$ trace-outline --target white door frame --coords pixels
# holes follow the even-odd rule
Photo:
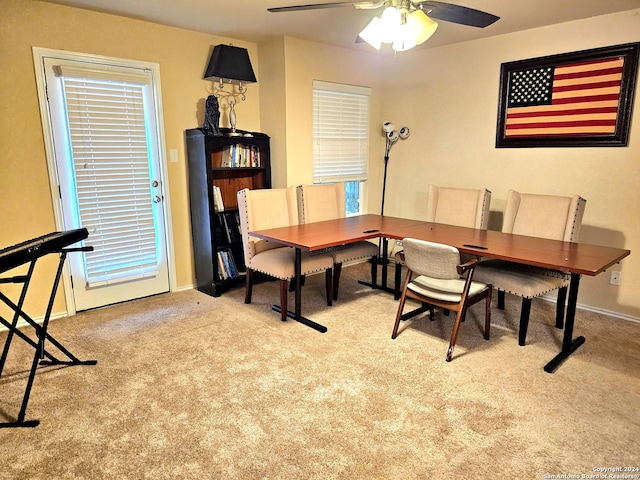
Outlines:
[[[169,285],[171,293],[177,290],[177,281],[175,265],[175,257],[170,209],[166,206],[170,205],[169,192],[167,177],[167,164],[163,113],[161,95],[159,63],[136,61],[132,60],[37,47],[32,47],[33,53],[34,65],[44,141],[56,230],[61,232],[64,228],[62,204],[59,189],[59,182],[56,165],[55,154],[47,96],[43,61],[44,57],[59,56],[73,60],[82,61],[105,61],[135,67],[142,67],[153,71],[154,80],[152,86],[156,100],[158,118],[156,120],[158,135],[158,143],[162,191],[165,201],[162,202],[164,211],[168,267],[169,271]],[[67,315],[72,315],[76,313],[71,277],[69,267],[65,265],[62,277],[64,287]]]

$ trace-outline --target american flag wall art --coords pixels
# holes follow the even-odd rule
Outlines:
[[[627,46],[620,46],[615,52],[608,48],[518,62],[502,65],[501,104],[496,146],[548,146],[621,145],[621,141],[628,142],[628,131],[638,60],[638,43]]]

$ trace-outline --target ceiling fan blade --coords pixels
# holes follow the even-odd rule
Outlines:
[[[414,6],[424,11],[431,18],[471,26],[482,28],[486,27],[497,21],[500,17],[481,11],[463,6],[446,3],[438,1],[419,1],[413,2]]]
[[[267,8],[267,11],[274,13],[293,11],[313,10],[318,9],[330,8],[346,6],[353,6],[355,2],[332,2],[330,3],[311,4],[277,7]]]

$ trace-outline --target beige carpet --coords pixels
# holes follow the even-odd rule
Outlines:
[[[81,359],[98,359],[98,366],[41,367],[37,374],[26,417],[42,421],[37,428],[0,429],[0,479],[458,479],[483,478],[535,479],[594,474],[596,468],[640,466],[640,325],[578,310],[576,333],[586,335],[587,342],[552,375],[541,368],[558,352],[562,333],[553,327],[554,305],[534,300],[527,347],[517,346],[518,299],[509,296],[505,313],[494,309],[491,341],[481,339],[482,305],[474,306],[461,330],[452,363],[444,362],[452,319],[438,314],[434,323],[423,316],[403,323],[397,340],[390,338],[397,303],[387,294],[360,286],[356,280],[367,276],[367,265],[344,268],[339,302],[329,309],[323,305],[323,276],[310,277],[304,289],[304,314],[329,327],[323,335],[293,321],[281,322],[270,306],[278,296],[275,282],[256,285],[253,305],[244,305],[242,287],[215,299],[193,291],[162,295],[88,312],[54,322],[49,332]],[[0,383],[0,420],[14,420],[20,406],[32,350],[15,340]]]

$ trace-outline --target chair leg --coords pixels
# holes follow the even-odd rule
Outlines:
[[[252,295],[253,279],[254,281],[253,275],[254,273],[252,269],[248,268],[246,270],[246,278],[245,297],[245,301],[244,299],[245,304],[249,304],[251,303]]]
[[[448,348],[446,357],[446,361],[449,362],[451,361],[460,325],[461,322],[466,313],[466,308],[461,308],[457,313],[453,328],[449,347]]]
[[[342,263],[335,263],[333,269],[333,300],[336,301],[338,300],[339,283],[342,265]]]
[[[326,292],[327,304],[328,306],[332,306],[333,283],[333,269],[329,268],[325,270],[325,282]]]
[[[525,344],[528,326],[530,314],[532,299],[530,298],[523,298],[521,310],[520,321],[519,334],[519,338],[518,342],[520,346],[524,346]]]
[[[565,306],[566,302],[567,288],[566,286],[560,288],[558,292],[557,302],[556,307],[556,328],[563,329],[564,325]]]
[[[394,289],[394,300],[398,300],[400,297],[400,288],[402,272],[402,264],[396,261],[395,266]]]
[[[406,276],[399,303],[395,322],[392,334],[392,339],[395,339],[397,337],[399,324],[402,317],[402,313],[406,300],[406,294],[407,286],[410,280],[412,272],[408,271]]]
[[[280,294],[281,316],[281,321],[287,321],[288,298],[287,300],[288,292],[288,282],[287,278],[279,280],[280,284]]]
[[[485,319],[484,340],[490,340],[490,333],[491,311],[492,289],[491,285],[488,288],[488,295],[486,299],[485,314]]]
[[[403,292],[401,295],[399,303],[395,322],[391,338],[394,339],[397,337],[399,325],[402,315],[402,313],[406,299],[406,294]]]

